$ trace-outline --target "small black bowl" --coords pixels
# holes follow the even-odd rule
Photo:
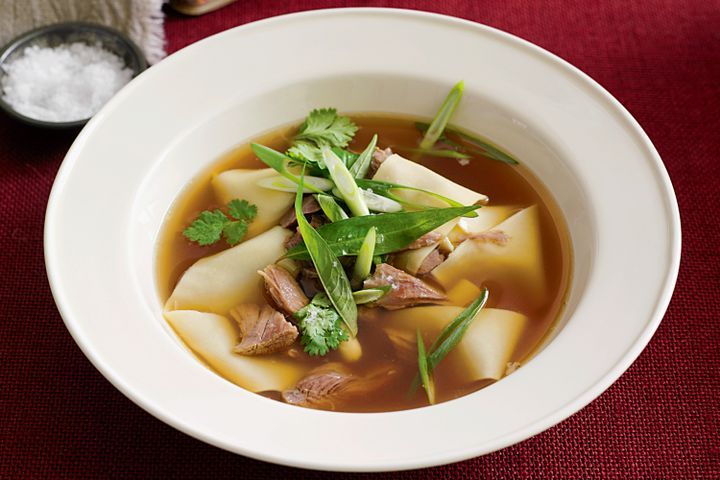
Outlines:
[[[64,22],[38,28],[18,36],[0,50],[0,81],[6,74],[5,65],[22,55],[24,49],[30,46],[53,47],[63,44],[78,42],[94,45],[99,44],[105,49],[117,55],[124,60],[126,67],[131,69],[134,77],[147,68],[147,63],[140,49],[124,34],[111,28],[97,24],[81,22]],[[26,124],[34,126],[55,129],[75,128],[83,126],[90,118],[66,122],[58,122],[39,120],[24,115],[14,110],[12,106],[5,102],[0,94],[0,108],[12,117]]]

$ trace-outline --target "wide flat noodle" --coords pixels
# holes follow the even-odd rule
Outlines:
[[[243,199],[257,206],[257,215],[249,226],[246,238],[251,238],[277,225],[279,221],[292,205],[294,198],[294,194],[272,190],[257,185],[258,180],[279,175],[274,169],[237,169],[224,171],[216,176],[212,181],[212,186],[219,201],[224,204],[234,199]]]
[[[471,205],[481,201],[487,201],[487,197],[456,183],[429,169],[419,164],[406,159],[394,153],[382,163],[373,177],[373,180],[381,180],[427,190],[444,196],[466,205]],[[405,190],[400,190],[394,193],[408,201],[440,207],[447,206],[447,204],[422,193]]]
[[[521,209],[513,206],[484,206],[476,211],[477,217],[463,217],[459,218],[457,224],[448,235],[451,241],[455,242],[467,237],[467,235],[479,234],[492,228],[499,224]]]
[[[238,245],[211,256],[200,259],[184,273],[164,307],[166,311],[177,310],[197,310],[225,315],[232,308],[242,303],[264,303],[263,290],[263,279],[256,273],[285,254],[284,242],[292,234],[289,230],[276,226],[254,238],[243,242]]]
[[[253,392],[272,391],[283,391],[294,386],[306,370],[290,359],[283,359],[276,356],[246,356],[234,354],[232,350],[238,339],[238,333],[230,319],[220,315],[189,310],[179,310],[163,313],[166,319],[185,344],[212,368],[225,378]]]
[[[532,206],[519,212],[492,228],[490,232],[499,232],[507,236],[504,242],[482,239],[464,241],[450,254],[446,260],[432,271],[434,278],[448,291],[464,278],[482,287],[485,282],[491,281],[516,295],[521,296],[531,305],[537,305],[542,302],[546,291],[544,279],[544,269],[541,242],[538,206]]]
[[[503,378],[508,362],[520,360],[513,357],[520,338],[529,321],[525,315],[513,311],[485,308],[480,311],[465,334],[462,341],[451,351],[438,368],[440,373],[447,371],[459,376],[464,383],[490,379],[497,380]],[[400,355],[409,358],[417,355],[416,351],[415,332],[419,328],[428,347],[437,338],[444,327],[463,311],[462,307],[448,306],[422,306],[393,311],[388,313],[382,324]]]

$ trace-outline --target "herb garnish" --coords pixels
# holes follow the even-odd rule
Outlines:
[[[461,160],[466,159],[472,158],[472,156],[462,152],[463,151],[448,149],[431,149],[409,148],[404,148],[400,147],[399,150],[406,150],[413,153],[417,153],[436,157],[445,158],[452,158]]]
[[[420,330],[416,329],[416,336],[418,355],[418,365],[420,378],[429,402],[431,405],[435,403],[435,393],[434,382],[430,372],[423,339],[422,338]]]
[[[484,307],[488,298],[488,289],[485,287],[479,297],[474,301],[451,322],[446,326],[435,341],[428,350],[425,360],[427,373],[432,382],[432,372],[442,360],[446,357],[448,353],[458,345],[480,310]],[[411,387],[410,392],[414,394],[422,379],[423,362],[419,362],[419,373],[415,378]]]
[[[445,131],[438,139],[439,142],[446,144],[455,148],[455,150],[439,150],[442,152],[462,152],[485,156],[485,157],[511,165],[518,165],[519,163],[513,156],[499,147],[493,144],[489,141],[468,133],[456,127],[446,126]],[[421,122],[416,122],[415,125],[420,132],[425,132],[429,129],[429,124]],[[449,133],[461,139],[469,145],[464,145],[457,142],[448,137]],[[431,155],[440,156],[436,153],[424,152]],[[451,157],[456,154],[445,154]],[[465,158],[471,158],[470,156]]]
[[[375,227],[371,227],[368,231],[361,245],[353,268],[353,272],[351,280],[351,285],[357,288],[362,285],[363,281],[368,277],[372,269],[374,253],[376,242],[376,236],[377,230]]]
[[[376,147],[378,136],[375,134],[366,148],[359,156],[350,168],[350,173],[356,178],[364,178],[368,171],[372,161],[372,157]]]
[[[283,176],[293,182],[299,184],[300,179],[288,169],[293,159],[281,153],[263,145],[251,143],[251,148],[257,157],[265,164],[274,169]],[[304,189],[317,193],[322,193],[324,191],[308,183],[304,183]]]
[[[321,147],[334,147],[343,148],[347,146],[355,134],[358,128],[349,117],[337,115],[336,108],[324,108],[311,111],[299,129],[287,154],[292,158],[304,162],[313,162],[323,167]]]
[[[315,232],[321,237],[334,255],[338,256],[357,255],[370,228],[375,227],[377,231],[377,236],[374,255],[381,255],[401,250],[418,238],[451,220],[460,216],[467,215],[482,206],[476,205],[461,207],[441,208],[411,212],[400,212],[366,216],[354,217],[321,226]],[[297,259],[309,259],[308,250],[303,243],[290,249],[286,254],[286,258]]]
[[[461,340],[480,310],[483,308],[488,298],[488,289],[485,287],[479,297],[474,301],[464,310],[448,325],[443,330],[439,336],[431,346],[429,350],[428,359],[428,366],[431,372]]]
[[[388,198],[406,206],[418,209],[428,208],[429,206],[408,201],[394,193],[395,190],[404,190],[420,192],[444,202],[453,207],[462,207],[463,204],[442,195],[423,189],[379,180],[369,179],[356,179],[356,182],[359,187]]]
[[[347,214],[335,200],[332,196],[321,194],[316,195],[316,199],[322,210],[330,222],[335,222],[349,218]]]
[[[322,147],[322,159],[338,191],[341,198],[347,205],[353,215],[358,216],[369,215],[369,211],[361,192],[356,183],[355,179],[348,169],[344,162],[328,147]]]
[[[323,293],[317,293],[309,304],[294,314],[297,319],[301,334],[300,339],[305,351],[309,354],[315,356],[323,356],[331,350],[337,349],[341,342],[348,340],[347,331],[343,328],[341,318],[333,307],[328,297]]]
[[[257,207],[245,200],[233,199],[227,205],[227,215],[220,209],[202,211],[198,216],[182,233],[186,238],[202,246],[212,245],[222,238],[231,246],[238,244],[247,233],[248,225],[255,217],[257,213]]]
[[[445,128],[450,119],[461,100],[464,88],[464,82],[460,81],[450,91],[432,121],[425,133],[420,145],[420,149],[425,150],[432,149],[438,139],[442,135]]]
[[[354,300],[357,305],[365,304],[374,302],[378,300],[388,293],[392,288],[390,285],[386,285],[373,288],[360,290],[353,292],[353,296]]]
[[[298,224],[298,229],[302,237],[307,252],[314,265],[323,288],[333,306],[353,337],[357,332],[357,308],[353,300],[350,284],[342,265],[325,240],[309,223],[302,212],[302,192],[304,184],[304,172],[300,178],[300,187],[296,193],[295,208]]]

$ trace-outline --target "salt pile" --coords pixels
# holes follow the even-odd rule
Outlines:
[[[2,99],[20,113],[31,118],[45,121],[64,122],[86,119],[93,115],[123,86],[131,80],[133,73],[124,63],[120,57],[104,49],[99,45],[89,45],[77,42],[50,48],[34,46],[26,48],[20,57],[4,66],[5,75],[0,83],[3,91]]]

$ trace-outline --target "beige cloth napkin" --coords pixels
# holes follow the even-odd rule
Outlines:
[[[14,37],[34,28],[61,21],[84,21],[104,24],[127,34],[141,49],[149,63],[156,63],[166,55],[162,8],[163,0],[0,0],[0,46],[6,43]]]

